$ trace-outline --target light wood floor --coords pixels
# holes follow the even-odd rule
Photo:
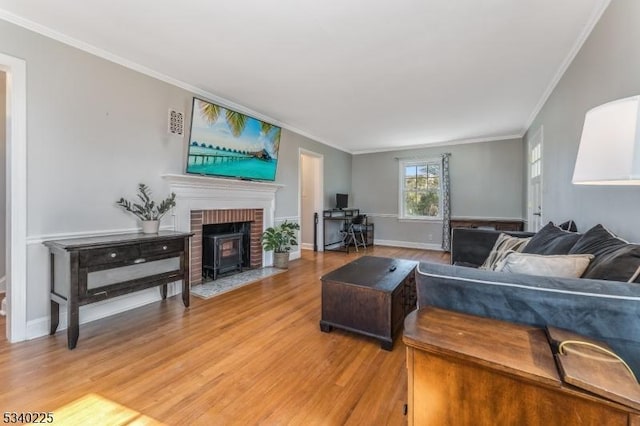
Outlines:
[[[358,254],[303,252],[303,258],[291,262],[289,271],[208,300],[192,297],[190,309],[184,309],[179,296],[81,326],[78,347],[72,351],[66,350],[66,332],[17,344],[0,343],[0,411],[54,412],[54,424],[195,424],[338,425],[347,424],[386,425],[406,424],[403,408],[407,395],[404,345],[399,338],[391,352],[385,351],[373,340],[337,330],[327,334],[319,332],[321,283],[320,276],[362,255]],[[376,246],[368,248],[366,254],[447,263],[449,257],[439,252]]]

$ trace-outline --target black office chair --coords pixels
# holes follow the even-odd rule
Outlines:
[[[366,241],[365,237],[366,227],[366,215],[357,215],[349,222],[347,230],[346,241],[345,245],[353,244],[358,252],[358,246],[362,247],[366,249]]]

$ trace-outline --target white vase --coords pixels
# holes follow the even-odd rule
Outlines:
[[[160,221],[158,220],[143,220],[142,223],[142,232],[145,234],[154,234],[158,233]]]

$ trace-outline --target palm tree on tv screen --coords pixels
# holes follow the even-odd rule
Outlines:
[[[232,134],[236,137],[240,136],[245,127],[247,117],[241,113],[235,112],[207,102],[201,102],[201,106],[200,108],[202,117],[210,124],[215,123],[218,119],[222,110],[225,109],[225,119],[231,130]]]
[[[235,137],[239,137],[244,129],[246,124],[247,117],[243,114],[233,111],[227,109],[225,115],[227,123],[231,129],[232,133]]]
[[[263,122],[261,120],[261,131],[264,135],[268,135],[271,131],[271,130],[275,128],[276,130],[272,136],[272,141],[274,141],[274,152],[278,152],[279,148],[280,139],[281,133],[281,128],[269,123]]]

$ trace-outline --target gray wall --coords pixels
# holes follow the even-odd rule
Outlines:
[[[166,134],[168,108],[180,109],[189,118],[193,94],[173,86],[0,20],[0,52],[27,60],[27,141],[28,216],[27,220],[28,248],[27,319],[41,330],[45,330],[48,307],[47,251],[41,243],[42,239],[63,236],[78,232],[100,232],[134,228],[138,226],[136,219],[115,206],[113,202],[122,196],[133,196],[138,182],[148,183],[158,198],[168,193],[168,186],[162,178],[163,173],[184,173],[187,131],[183,139]],[[276,217],[298,216],[298,151],[300,147],[325,155],[325,164],[332,163],[336,171],[325,175],[327,198],[337,190],[350,190],[352,156],[286,130],[282,134],[276,182],[287,185],[277,192]],[[164,220],[170,224],[171,217]]]
[[[617,234],[632,241],[640,241],[640,226],[637,218],[640,207],[640,187],[592,186],[573,186],[571,181],[585,114],[590,108],[615,99],[640,94],[640,2],[633,0],[614,0],[607,9],[527,132],[526,140],[542,126],[544,130],[543,155],[543,219],[557,222],[571,218],[575,220],[581,232],[600,222]]]
[[[276,193],[277,216],[298,216],[298,200],[299,196],[298,181],[298,171],[300,155],[300,149],[314,152],[324,157],[324,181],[324,204],[325,208],[333,207],[335,203],[335,192],[350,192],[352,174],[351,167],[352,155],[314,141],[301,135],[283,129],[281,146],[279,153],[279,162],[277,174],[277,181],[288,185]]]
[[[6,74],[0,70],[0,291],[5,291],[5,285],[4,278],[6,274],[5,255],[6,257],[6,229],[5,225],[6,217],[6,132]]]
[[[522,191],[524,168],[522,139],[507,140],[400,151],[395,151],[357,155],[353,157],[353,182],[350,203],[370,215],[375,223],[375,239],[398,242],[406,242],[418,247],[422,244],[441,245],[442,223],[398,221],[398,191],[399,167],[397,158],[418,157],[432,158],[446,152],[451,153],[450,164],[452,217],[497,218],[523,218]]]

